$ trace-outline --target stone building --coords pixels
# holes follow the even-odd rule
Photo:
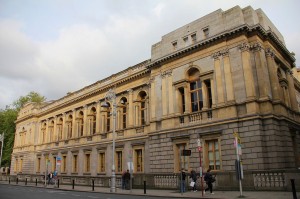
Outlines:
[[[228,176],[234,175],[236,154],[234,143],[234,133],[239,136],[242,150],[241,157],[247,187],[268,185],[258,184],[274,175],[279,183],[287,184],[288,178],[287,171],[300,167],[300,143],[299,139],[300,117],[299,111],[300,95],[300,83],[293,75],[292,70],[295,66],[295,58],[288,50],[281,34],[260,8],[255,10],[251,7],[241,8],[237,6],[225,11],[220,9],[181,27],[163,36],[160,41],[153,45],[150,59],[67,95],[57,100],[40,105],[31,103],[22,108],[16,122],[15,142],[11,161],[11,175],[32,176],[43,174],[46,170],[58,169],[59,175],[66,181],[76,178],[78,183],[90,183],[85,180],[95,178],[99,184],[105,184],[103,180],[111,175],[114,125],[115,123],[115,162],[117,178],[128,168],[128,162],[133,162],[133,171],[138,183],[139,176],[153,176],[151,185],[158,186],[163,176],[171,176],[179,172],[180,168],[199,170],[199,156],[197,139],[201,139],[203,170],[210,168],[218,174],[217,186],[225,188],[230,185]],[[116,106],[105,97],[110,88],[116,95]],[[181,156],[181,150],[191,150],[191,156]],[[108,107],[101,106],[106,100]],[[264,171],[275,171],[267,175]]]

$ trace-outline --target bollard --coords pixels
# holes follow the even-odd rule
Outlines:
[[[291,179],[292,190],[293,194],[293,199],[297,199],[297,197],[295,185],[295,179]]]
[[[74,187],[75,181],[73,178],[72,184],[72,188],[74,191]]]
[[[59,178],[57,181],[57,186],[59,189]]]
[[[92,181],[92,191],[94,191],[94,178]]]
[[[144,194],[146,194],[146,181],[144,181]]]
[[[16,184],[18,184],[18,178],[16,178]]]
[[[37,187],[37,177],[36,179],[36,182],[35,183]]]
[[[10,176],[9,178],[9,185],[10,183]]]
[[[27,185],[27,178],[25,178],[25,185]]]

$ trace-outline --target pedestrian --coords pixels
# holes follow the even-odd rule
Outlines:
[[[48,176],[48,185],[51,184],[52,178],[53,177],[52,172],[49,172],[47,178]]]
[[[215,180],[215,176],[214,178],[210,172],[211,171],[210,167],[207,171],[207,172],[204,177],[204,181],[205,181],[208,187],[205,189],[204,193],[209,190],[210,190],[210,193],[213,194],[214,194],[213,191],[213,186],[212,184]]]
[[[192,191],[196,192],[197,191],[196,187],[196,183],[197,179],[196,171],[192,169],[191,172],[190,176],[191,180],[191,185],[194,185],[190,187],[192,187]]]
[[[181,193],[184,192],[185,192],[186,183],[185,182],[186,178],[186,174],[184,169],[182,167],[181,174],[181,184],[180,185]]]
[[[122,189],[124,190],[126,188],[125,183],[125,176],[126,172],[125,170],[122,174]]]
[[[125,188],[129,190],[130,189],[129,185],[130,183],[130,179],[131,177],[128,168],[125,174],[124,173],[125,184]]]

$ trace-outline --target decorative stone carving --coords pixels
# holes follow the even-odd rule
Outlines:
[[[223,57],[228,56],[229,56],[229,49],[226,48],[226,49],[221,50],[220,53]]]
[[[254,51],[260,51],[262,48],[262,44],[257,42],[258,43],[251,44],[250,49]]]
[[[250,47],[249,43],[244,42],[237,47],[242,51],[246,51],[250,49]]]
[[[211,55],[214,60],[215,58],[215,60],[220,58],[221,54],[222,55],[220,51],[216,52]]]
[[[269,48],[268,47],[265,51],[267,58],[269,55],[272,59],[273,58],[275,57],[275,53],[274,53],[273,49]]]
[[[133,89],[129,88],[131,89],[129,89],[126,91],[130,94],[133,94]]]
[[[161,79],[162,78],[168,77],[172,75],[172,70],[170,69],[171,70],[167,70],[163,72],[159,75],[161,75]]]

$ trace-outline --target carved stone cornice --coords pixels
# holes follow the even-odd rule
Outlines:
[[[243,44],[238,45],[238,47],[243,53],[243,51],[247,51],[251,48],[250,47],[249,43],[245,42],[241,43]]]

